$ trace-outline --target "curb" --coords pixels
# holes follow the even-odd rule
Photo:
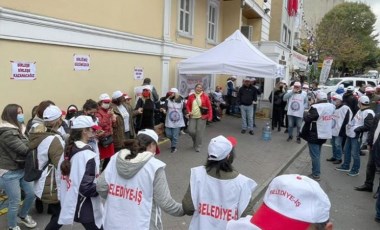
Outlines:
[[[270,177],[261,185],[259,187],[254,193],[253,196],[254,198],[253,201],[255,207],[257,204],[261,199],[265,193],[267,188],[269,184],[273,179],[279,175],[280,175],[288,168],[290,164],[294,162],[294,161],[306,148],[307,144],[305,143],[300,149],[299,151],[295,152],[295,153],[290,159],[290,160],[281,165],[278,169],[274,171]]]

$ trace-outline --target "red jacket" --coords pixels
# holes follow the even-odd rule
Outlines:
[[[200,97],[201,97],[201,102],[200,106],[203,107],[207,107],[208,109],[208,114],[204,115],[201,116],[202,119],[206,119],[210,121],[212,121],[213,116],[212,113],[212,108],[210,100],[206,93],[202,93]],[[189,95],[186,105],[187,111],[190,112],[192,111],[192,107],[193,101],[194,101],[196,97],[195,94],[191,94],[193,95]]]
[[[98,124],[102,129],[104,132],[105,133],[101,136],[104,137],[105,137],[113,134],[112,125],[112,114],[109,113],[108,110],[104,110],[103,108],[99,108],[95,115],[98,119]]]

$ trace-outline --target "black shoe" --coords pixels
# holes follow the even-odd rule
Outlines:
[[[366,185],[362,185],[360,186],[355,187],[353,188],[357,191],[362,191],[371,192],[374,190],[372,188]]]
[[[331,163],[335,164],[341,164],[342,162],[342,160],[336,160]]]
[[[41,200],[37,198],[35,201],[35,207],[38,213],[43,213],[43,208],[44,210],[43,204]]]
[[[288,133],[288,129],[285,129],[284,133]]]
[[[377,199],[379,194],[377,191],[373,196],[374,199]]]
[[[333,157],[330,158],[326,159],[326,161],[331,161],[332,162],[338,160]]]
[[[281,132],[281,127],[278,127],[278,132]]]
[[[291,136],[289,136],[287,140],[288,143],[290,141],[294,138]]]
[[[255,123],[254,125],[253,123],[253,127],[256,127]]]
[[[301,143],[301,139],[298,137],[297,137],[296,141],[299,145]]]
[[[244,134],[246,133],[246,130],[241,130],[241,133]]]
[[[171,147],[171,153],[173,153],[177,151],[176,147]]]
[[[272,126],[272,130],[274,130],[274,126]]]
[[[361,150],[360,152],[360,156],[365,156],[367,154],[365,152]]]
[[[252,130],[250,131],[249,132],[250,135],[254,135],[254,133]]]
[[[380,219],[378,218],[374,218],[375,222],[380,223]]]

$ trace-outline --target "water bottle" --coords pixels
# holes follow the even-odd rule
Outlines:
[[[271,127],[269,123],[269,122],[263,127],[262,134],[262,140],[266,141],[270,141],[271,139]]]

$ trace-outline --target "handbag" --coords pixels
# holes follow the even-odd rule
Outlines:
[[[206,107],[204,107],[200,106],[195,96],[195,100],[198,105],[199,109],[200,109],[201,115],[207,115],[208,114],[208,110],[210,110]]]
[[[111,144],[113,143],[113,136],[111,135],[104,137],[99,140],[100,145],[103,147],[107,147]]]

